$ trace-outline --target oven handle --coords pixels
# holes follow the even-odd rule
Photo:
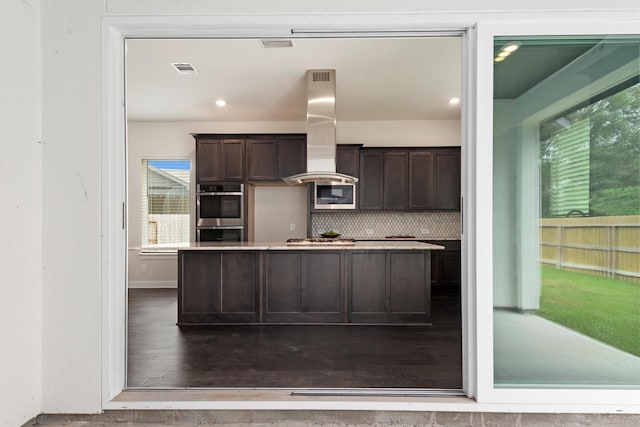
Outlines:
[[[199,192],[201,193],[197,193],[197,196],[242,196],[244,192]]]

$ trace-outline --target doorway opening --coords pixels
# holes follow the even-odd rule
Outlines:
[[[229,325],[177,327],[177,249],[196,240],[195,142],[192,134],[281,134],[306,132],[304,74],[308,68],[336,68],[336,131],[338,144],[360,145],[364,148],[386,149],[460,146],[461,37],[279,39],[127,39],[128,261],[127,388],[360,388],[463,389],[460,277],[461,214],[457,211],[403,210],[357,211],[346,214],[308,214],[306,189],[275,184],[250,185],[248,237],[256,241],[282,241],[304,237],[327,227],[339,228],[345,236],[375,239],[401,235],[442,244],[448,249],[432,256],[431,325]],[[149,169],[162,162],[191,165],[189,169]],[[170,231],[173,223],[183,228],[188,223],[188,236]],[[184,207],[185,193],[190,197],[187,211]]]

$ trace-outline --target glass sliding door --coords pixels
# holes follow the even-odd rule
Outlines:
[[[640,382],[640,37],[495,37],[494,50],[493,257],[494,384],[496,388],[600,388],[621,389],[638,388]]]

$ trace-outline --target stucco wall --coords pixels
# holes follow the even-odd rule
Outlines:
[[[0,280],[2,291],[0,299],[0,426],[19,426],[39,412],[41,405],[41,330],[42,320],[41,305],[42,191],[41,79],[40,58],[40,1],[7,0],[0,3],[0,113],[0,172],[2,179],[0,210]]]
[[[101,353],[100,349],[101,311],[100,262],[100,106],[100,17],[105,11],[105,1],[69,1],[42,2],[43,132],[43,268],[42,293],[43,303],[42,352],[42,412],[96,412],[100,410],[101,392]]]

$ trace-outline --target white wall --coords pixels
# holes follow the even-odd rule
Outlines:
[[[336,128],[336,136],[338,143],[347,144],[362,144],[369,146],[460,146],[461,125],[459,120],[410,120],[404,121],[397,120],[393,121],[360,121],[338,122]]]
[[[371,1],[310,0],[305,2],[289,0],[258,1],[156,0],[60,0],[42,3],[42,51],[43,79],[43,167],[42,210],[43,214],[42,335],[42,412],[98,412],[101,408],[101,335],[100,240],[100,196],[101,144],[111,144],[100,139],[101,73],[100,18],[104,16],[127,15],[216,14],[303,13],[352,12],[359,13],[446,10],[470,14],[468,1],[423,0]],[[33,272],[34,258],[33,249],[39,247],[37,235],[29,229],[40,217],[35,213],[12,214],[8,245],[2,248],[11,255],[4,258],[15,272],[9,275],[21,284],[31,284],[12,293],[24,306],[11,302],[8,311],[13,320],[22,312],[38,317],[39,305],[37,284],[40,273]],[[34,353],[11,350],[1,370],[23,381],[23,388],[12,383],[11,414],[17,417],[17,411],[33,411],[38,405],[38,382],[25,369],[25,363],[36,371],[38,367],[28,361]],[[35,33],[19,19],[17,0],[2,3],[0,18],[9,22],[10,40],[19,42],[24,56],[38,49]],[[604,3],[600,0],[583,0],[578,6],[572,0],[541,0],[535,3],[535,8],[564,9],[637,9],[637,0],[612,0]],[[15,108],[27,108],[27,112],[7,121],[13,126],[22,125],[25,129],[8,131],[12,143],[28,135],[37,135],[38,120],[35,116],[37,101],[29,101],[23,96]],[[3,89],[24,88],[23,93],[30,93],[38,84],[33,67],[21,67],[15,71],[17,78],[0,80]],[[34,154],[27,143],[14,148],[21,157],[10,159],[17,166],[9,166],[7,170],[37,177],[38,167],[21,159]],[[527,10],[533,7],[530,1],[496,0],[473,6],[477,10]],[[9,189],[7,196],[16,201],[26,197],[29,206],[37,206],[38,180],[27,177],[25,182],[36,191],[26,196],[22,188]],[[36,326],[24,328],[29,341],[40,336]],[[15,331],[8,331],[9,342],[25,340]],[[38,351],[37,344],[27,344],[27,350]],[[483,15],[476,14],[474,20],[483,21]],[[14,253],[29,253],[28,258]],[[525,20],[529,15],[525,13],[519,16]],[[36,4],[33,0],[21,3]],[[20,317],[24,325],[26,315]]]
[[[0,56],[3,65],[0,69],[0,173],[2,177],[2,200],[0,204],[0,228],[2,236],[0,240],[0,278],[2,290],[0,303],[0,426],[19,426],[41,411],[41,407],[42,267],[42,158],[41,105],[40,22],[40,0],[25,2],[19,0],[0,2]]]
[[[305,238],[307,233],[307,186],[255,186],[254,191],[254,240],[258,242],[282,242],[289,238]],[[291,230],[292,223],[295,229]]]

